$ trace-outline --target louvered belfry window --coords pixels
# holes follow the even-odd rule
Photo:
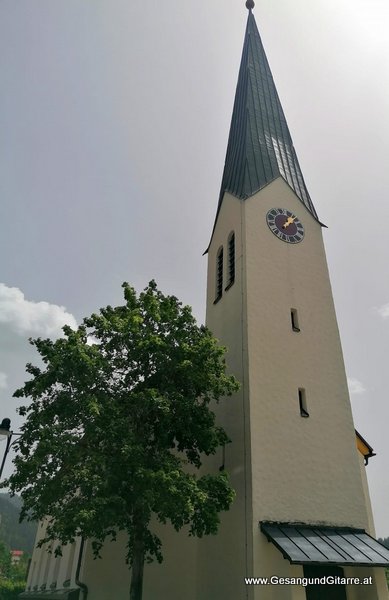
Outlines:
[[[216,300],[220,299],[222,295],[223,289],[223,247],[221,247],[218,252],[217,254],[216,271]]]
[[[232,231],[228,239],[228,287],[234,283],[235,277],[235,235]]]

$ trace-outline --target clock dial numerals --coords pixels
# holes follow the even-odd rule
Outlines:
[[[297,216],[289,210],[280,208],[276,208],[269,211],[266,216],[266,220],[269,227],[273,234],[283,241],[295,244],[301,242],[304,237],[304,228],[301,222]]]

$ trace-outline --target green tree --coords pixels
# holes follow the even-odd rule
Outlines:
[[[4,577],[8,577],[10,572],[11,566],[11,559],[10,550],[1,540],[0,543],[0,576]]]
[[[9,574],[8,576],[11,581],[18,582],[23,582],[24,586],[27,578],[27,572],[30,559],[30,555],[24,554],[18,562],[14,563],[13,564],[11,560],[11,565],[9,570]],[[0,597],[1,600],[1,594]]]
[[[39,352],[44,364],[42,369],[28,363],[27,371],[33,378],[13,395],[32,399],[30,403],[18,410],[27,418],[17,445],[19,453],[15,460],[16,470],[7,482],[13,493],[20,492],[23,500],[22,517],[37,521],[50,514],[46,535],[41,544],[58,539],[62,544],[71,543],[78,534],[91,539],[97,557],[106,537],[115,539],[120,530],[128,533],[127,560],[132,569],[130,600],[141,600],[144,561],[162,560],[160,539],[149,527],[153,515],[162,523],[170,521],[176,530],[188,525],[190,535],[200,536],[217,533],[220,511],[228,510],[234,496],[226,474],[200,475],[201,455],[209,455],[229,441],[224,430],[217,426],[209,404],[231,394],[239,388],[235,378],[225,374],[224,350],[205,327],[197,325],[189,307],[182,305],[174,296],[164,296],[152,281],[138,297],[129,284],[123,284],[125,304],[114,308],[109,306],[85,319],[76,332],[66,325],[63,337],[54,342],[48,339],[29,340]]]
[[[25,587],[25,580],[17,580],[17,581],[6,578],[3,578],[0,574],[0,600],[17,600],[20,594],[24,591]]]

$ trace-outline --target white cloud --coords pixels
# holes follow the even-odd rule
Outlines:
[[[0,372],[0,389],[6,389],[8,385],[7,382],[7,376],[4,372]]]
[[[358,380],[354,378],[347,378],[349,393],[352,395],[356,395],[363,394],[366,390],[366,389],[362,383]]]
[[[378,314],[384,319],[389,318],[389,303],[387,303],[378,308],[377,309]]]
[[[36,302],[27,300],[20,289],[13,287],[9,287],[0,282],[0,324],[6,324],[15,333],[22,335],[29,335],[47,337],[58,337],[62,335],[62,327],[67,324],[74,328],[78,327],[76,321],[73,315],[67,312],[65,307],[49,303],[44,301]]]
[[[87,345],[91,345],[100,344],[100,343],[99,339],[92,335],[89,335],[87,338]]]

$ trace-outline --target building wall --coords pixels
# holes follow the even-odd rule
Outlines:
[[[355,434],[340,340],[322,237],[322,228],[280,177],[248,200],[242,201],[225,194],[208,253],[207,325],[218,339],[228,347],[227,362],[229,371],[242,383],[240,392],[215,408],[219,420],[233,440],[226,448],[226,466],[237,494],[236,501],[228,514],[223,515],[218,538],[199,540],[198,599],[233,600],[261,598],[279,600],[305,598],[305,590],[290,586],[245,586],[244,576],[270,577],[274,575],[289,577],[298,571],[298,567],[291,566],[258,530],[260,521],[298,522],[355,527],[370,530],[372,525],[371,511],[366,500],[366,490],[355,446]],[[268,210],[277,207],[291,209],[305,225],[305,237],[301,243],[293,245],[281,241],[267,228],[266,217]],[[225,258],[227,237],[233,229],[236,237],[236,281],[215,305],[216,259],[218,250],[223,244]],[[305,389],[309,418],[300,417],[298,388]],[[372,599],[387,598],[377,580],[369,592]],[[291,330],[291,308],[298,310],[300,333]],[[209,461],[207,466],[216,472],[218,461]],[[226,282],[227,268],[225,259],[224,270]],[[384,574],[378,569],[378,579]]]
[[[126,536],[120,533],[116,542],[106,541],[101,553],[101,559],[94,559],[91,540],[87,541],[84,551],[85,555],[80,580],[88,586],[88,600],[106,600],[111,597],[120,600],[128,599],[129,595],[130,575],[129,569],[125,562],[126,550]]]
[[[244,207],[242,202],[226,193],[208,254],[207,306],[206,323],[213,333],[229,349],[226,358],[229,372],[235,375],[241,385],[239,392],[214,407],[219,424],[224,427],[232,441],[225,447],[225,467],[230,475],[231,483],[236,492],[236,498],[229,512],[221,514],[221,525],[217,537],[209,536],[198,541],[198,576],[197,599],[206,600],[253,598],[254,589],[246,588],[243,577],[252,571],[252,542],[251,525],[252,521],[250,452],[249,435],[250,428],[248,400],[249,396],[247,370],[248,363],[247,352],[247,320],[245,298],[246,294],[245,261],[244,247],[245,243],[245,233],[242,220]],[[235,234],[235,283],[225,292],[228,281],[227,240],[232,230]],[[216,257],[220,246],[224,246],[224,262],[223,295],[220,301],[214,304],[216,293]],[[217,456],[205,461],[205,468],[216,473],[222,463],[221,451]]]
[[[279,178],[245,202],[247,270],[247,297],[251,440],[254,520],[332,524],[368,528],[368,516],[355,444],[355,434],[340,341],[320,225],[310,214],[283,180]],[[305,236],[302,242],[293,245],[281,241],[267,228],[266,217],[268,210],[276,207],[287,208],[297,215],[305,227]],[[299,411],[298,388],[305,389],[309,418],[302,418]],[[292,331],[290,310],[297,308],[301,332]]]
[[[366,578],[372,577],[372,584],[362,585],[351,585],[347,586],[347,600],[378,600],[386,600],[389,598],[385,574],[385,570],[382,568],[358,567],[344,567],[344,577],[358,577],[362,580]]]
[[[72,589],[77,589],[76,578],[77,564],[80,548],[81,538],[76,539],[74,543],[66,545],[61,547],[62,554],[58,556],[55,555],[56,544],[46,544],[39,548],[36,547],[39,541],[44,537],[48,521],[44,520],[38,526],[34,549],[27,580],[26,589],[27,592],[37,592],[42,591],[44,596],[48,591],[57,592]]]
[[[162,551],[164,559],[162,564],[155,562],[145,566],[144,579],[144,600],[153,600],[157,598],[172,600],[180,600],[184,598],[190,600],[197,600],[196,591],[196,556],[197,542],[196,538],[189,537],[187,529],[183,528],[180,532],[176,532],[170,524],[156,526],[156,531],[162,542]]]
[[[196,539],[188,537],[186,530],[178,533],[170,525],[162,526],[154,523],[153,529],[162,540],[162,552],[164,559],[162,564],[155,562],[144,565],[143,600],[154,600],[158,598],[169,600],[196,600],[196,594],[195,578],[196,568],[195,561]],[[80,578],[89,587],[88,600],[107,600],[111,598],[118,600],[127,600],[129,596],[131,577],[131,571],[125,560],[127,552],[127,535],[122,531],[115,542],[107,540],[101,551],[101,559],[94,559],[92,546],[89,539],[85,551],[85,558]]]
[[[371,503],[369,490],[365,463],[363,455],[359,451],[357,451],[360,469],[363,488],[365,503],[367,509],[368,519],[368,528],[367,530],[373,538],[376,535],[373,516]]]

